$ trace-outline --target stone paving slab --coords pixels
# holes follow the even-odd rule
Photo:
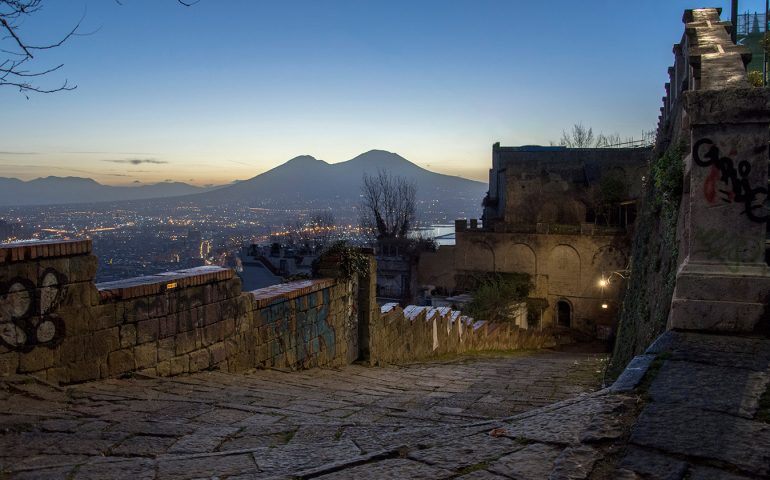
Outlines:
[[[466,359],[383,368],[373,368],[354,365],[341,369],[318,369],[289,373],[271,370],[234,375],[221,372],[207,372],[183,377],[115,379],[57,388],[23,376],[0,383],[0,478],[63,478],[72,479],[125,478],[286,478],[302,472],[325,478],[380,478],[388,472],[391,478],[440,478],[457,476],[476,463],[494,460],[521,447],[513,439],[488,437],[489,419],[508,417],[597,388],[605,360],[601,355],[548,352],[497,358]],[[434,448],[438,439],[455,438],[446,448]],[[329,471],[328,465],[339,465],[339,472]]]
[[[522,479],[651,480],[717,479],[732,480],[770,478],[770,428],[761,396],[770,396],[770,339],[670,333],[657,342],[646,372],[630,390],[596,390],[604,359],[584,354],[556,353],[414,365],[398,368],[369,368],[358,366],[291,373],[262,371],[239,375],[211,372],[184,377],[111,380],[56,389],[27,378],[6,379],[0,390],[0,477],[4,479],[45,478],[86,479],[119,478],[315,479],[382,478]]]

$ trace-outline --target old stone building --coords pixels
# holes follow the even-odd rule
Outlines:
[[[606,337],[611,334],[619,307],[619,301],[629,259],[630,239],[650,148],[595,148],[577,149],[533,146],[505,147],[495,144],[490,172],[490,190],[483,202],[484,210],[482,220],[459,220],[456,225],[456,245],[421,255],[418,273],[419,284],[435,287],[438,292],[452,293],[464,289],[464,279],[485,272],[524,272],[531,276],[534,287],[530,294],[528,321],[523,327],[535,328],[554,325],[576,328],[588,334]]]

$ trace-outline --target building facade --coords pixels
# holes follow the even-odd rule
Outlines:
[[[483,220],[458,220],[456,224],[456,245],[421,255],[418,271],[418,282],[446,294],[462,292],[468,277],[488,272],[529,274],[534,286],[530,294],[527,327],[534,328],[553,326],[570,327],[601,338],[610,337],[615,325],[629,260],[630,240],[636,213],[636,203],[640,196],[650,152],[650,148],[629,148],[571,149],[563,147],[504,147],[494,144],[490,188],[484,203]]]

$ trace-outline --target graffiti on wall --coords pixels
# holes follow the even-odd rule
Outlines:
[[[317,292],[307,296],[307,307],[303,302],[303,298],[297,298],[293,302],[278,300],[266,308],[264,313],[267,323],[271,325],[274,333],[274,339],[271,343],[271,353],[273,357],[282,358],[288,365],[294,360],[301,364],[307,363],[320,353],[324,352],[331,358],[335,357],[336,347],[336,336],[334,328],[329,322],[329,309],[330,300],[329,289],[323,289],[322,294],[322,302],[319,306],[316,298]]]
[[[758,223],[767,222],[770,217],[766,204],[768,193],[767,185],[752,187],[749,179],[751,172],[751,163],[745,160],[739,161],[736,167],[732,159],[722,155],[719,149],[711,139],[703,138],[694,143],[692,155],[693,160],[698,166],[711,168],[709,174],[704,182],[703,189],[704,197],[710,204],[718,201],[717,196],[725,203],[742,203],[745,209],[740,213],[746,215],[750,220]],[[705,154],[701,153],[705,150]]]
[[[62,299],[66,277],[51,268],[44,270],[37,283],[27,278],[17,277],[0,286],[0,343],[13,350],[27,352],[39,346],[52,348],[58,345],[64,337],[64,322],[55,312]]]

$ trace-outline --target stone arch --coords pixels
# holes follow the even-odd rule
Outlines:
[[[550,293],[557,295],[565,295],[570,296],[579,295],[581,272],[581,259],[579,254],[575,248],[569,245],[561,244],[554,247],[551,251],[549,256],[547,272],[542,272],[548,274],[549,289]]]
[[[501,270],[505,272],[516,272],[527,273],[533,276],[537,275],[537,260],[535,251],[529,245],[522,243],[515,243],[504,248],[502,257],[502,263]]]
[[[555,315],[554,324],[559,327],[572,327],[573,321],[574,309],[571,302],[565,298],[560,298],[556,303],[554,315]]]

